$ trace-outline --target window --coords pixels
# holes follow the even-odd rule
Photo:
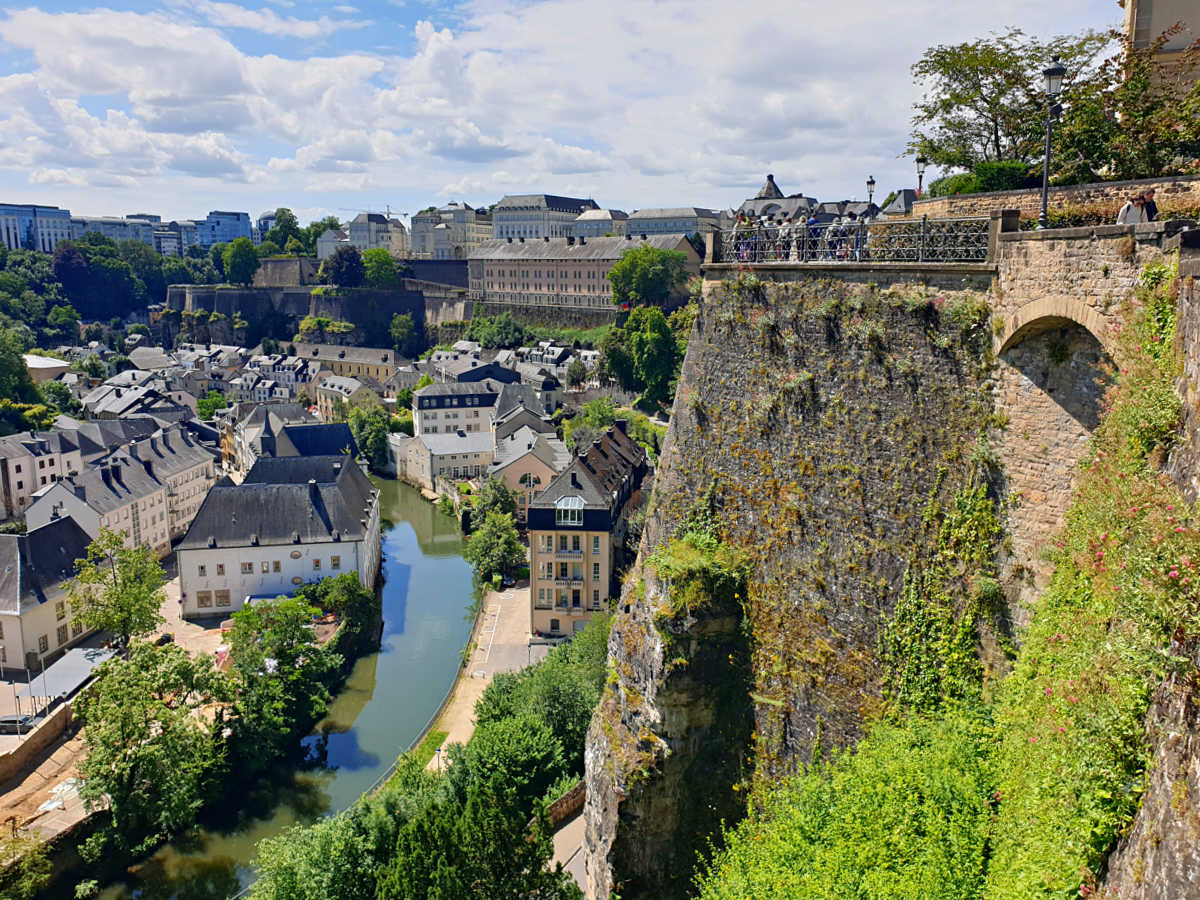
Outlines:
[[[41,635],[38,639],[38,647],[39,653],[44,654],[49,651],[48,635]]]
[[[204,591],[197,591],[196,599],[198,608],[211,608],[212,604],[212,593],[206,590]]]
[[[72,622],[72,636],[78,636],[82,634],[84,630],[84,624],[79,619]]]
[[[15,468],[15,473],[19,474],[22,471],[21,464],[16,464],[14,468]]]
[[[66,614],[66,605],[64,601],[56,601],[55,608],[56,620],[61,620],[65,618]]]
[[[600,605],[600,601],[599,590],[593,590],[592,605],[594,609],[598,609]]]
[[[573,496],[559,499],[556,503],[556,524],[563,525],[581,525],[584,502],[582,496]]]
[[[580,537],[579,535],[572,535],[572,551],[578,552],[581,550]]]
[[[330,561],[330,570],[340,570],[340,555],[332,555]]]
[[[312,567],[314,571],[319,571],[321,568],[321,562],[319,558],[314,558],[313,561],[313,567]]]
[[[278,560],[274,560],[272,563],[272,571],[275,573],[281,573],[281,562]]]
[[[600,562],[594,562],[592,568],[592,576],[593,580],[600,580]]]
[[[562,551],[566,551],[568,538],[566,535],[560,535],[559,540],[559,549]]]
[[[241,574],[246,575],[253,574],[253,564],[250,562],[241,562]]]
[[[198,577],[206,577],[206,565],[199,565],[197,568],[197,573]]]
[[[225,568],[224,564],[216,564],[216,576],[225,576]]]
[[[572,590],[572,608],[578,610],[581,606],[581,592],[578,590]]]
[[[57,646],[61,646],[68,642],[68,627],[65,623],[56,629]]]
[[[564,562],[559,564],[559,573],[558,577],[561,579],[566,579],[568,576],[568,570],[567,563]]]
[[[38,461],[39,463],[38,468],[40,469],[44,469],[45,467],[45,460],[40,460]]]
[[[547,593],[545,589],[538,589],[538,598],[535,606],[540,609],[547,609],[551,608],[551,598]]]
[[[3,639],[4,636],[3,631],[3,623],[0,623],[0,639]]]
[[[215,591],[216,607],[231,607],[230,591],[226,589]]]
[[[269,573],[270,569],[270,565],[269,561],[261,561],[261,573],[265,574]]]
[[[592,553],[597,555],[600,551],[600,539],[598,535],[594,535],[592,539]]]

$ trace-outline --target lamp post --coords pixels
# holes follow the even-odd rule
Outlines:
[[[924,156],[919,156],[915,159],[918,178],[918,182],[917,195],[920,196],[922,192],[923,181],[923,177],[925,173],[928,161]]]
[[[1058,56],[1053,56],[1050,65],[1043,72],[1047,104],[1046,124],[1041,202],[1041,207],[1038,219],[1038,229],[1046,229],[1048,225],[1048,191],[1053,120],[1057,110],[1055,101],[1061,89],[1066,69],[1060,62]]]
[[[876,182],[873,176],[869,176],[866,185],[868,196],[868,204],[872,204],[873,194],[876,186]]]

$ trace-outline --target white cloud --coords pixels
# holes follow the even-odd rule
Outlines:
[[[195,11],[218,27],[245,29],[272,36],[302,38],[320,38],[338,30],[365,28],[370,25],[370,21],[354,20],[334,20],[322,15],[317,19],[301,19],[289,16],[282,16],[269,9],[251,10],[236,4],[211,0],[188,0],[186,8]],[[334,7],[339,12],[355,12],[354,7]]]
[[[308,192],[313,208],[359,205],[356,193],[415,208],[439,197],[489,203],[507,191],[541,190],[592,195],[604,206],[736,205],[772,170],[785,190],[828,196],[862,195],[866,175],[874,174],[882,192],[912,183],[912,166],[902,158],[914,89],[907,69],[927,45],[969,39],[1014,22],[1038,35],[1107,26],[1115,17],[1110,0],[995,0],[986,7],[929,0],[864,0],[840,5],[798,0],[742,4],[697,4],[688,0],[632,0],[599,8],[592,0],[468,0],[450,12],[427,10],[412,29],[413,49],[401,55],[360,51],[321,56],[252,55],[236,43],[241,30],[307,42],[368,24],[358,19],[305,18],[213,0],[169,0],[173,12],[44,12],[34,7],[0,14],[0,42],[33,55],[34,70],[0,77],[0,188],[27,192],[71,205],[76,193],[112,196],[129,179],[165,204],[178,204],[181,188],[202,208],[220,196],[244,197],[241,206],[303,205]],[[361,31],[361,46],[375,47],[378,34]],[[360,31],[339,35],[339,46],[359,40]],[[339,4],[334,12],[357,17],[357,9]],[[117,98],[97,110],[93,97]]]

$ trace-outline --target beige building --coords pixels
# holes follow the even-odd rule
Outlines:
[[[397,371],[398,367],[394,351],[386,348],[348,347],[339,345],[293,342],[294,357],[307,362],[318,361],[321,368],[339,376],[354,376],[367,375],[381,382],[385,381]]]
[[[325,422],[341,421],[351,408],[378,406],[382,404],[381,394],[382,388],[376,389],[366,382],[357,378],[332,375],[320,382],[316,388],[316,403],[319,418]]]
[[[493,237],[492,218],[486,211],[475,209],[464,203],[451,203],[441,207],[431,207],[412,216],[410,256],[416,259],[466,259],[472,249]]]
[[[70,369],[70,363],[56,358],[24,353],[23,358],[27,369],[33,381],[39,384],[55,379]]]
[[[543,433],[526,424],[505,436],[496,439],[492,464],[487,474],[501,479],[507,488],[513,492],[517,501],[518,522],[524,524],[527,520],[529,507],[537,497],[570,462],[571,456],[565,445],[552,433]]]
[[[1152,45],[1166,32],[1178,23],[1182,23],[1184,27],[1180,32],[1169,37],[1155,58],[1164,79],[1173,79],[1178,76],[1170,69],[1184,62],[1184,51],[1200,38],[1200,4],[1195,0],[1124,0],[1124,31],[1135,47],[1144,48]],[[1178,85],[1180,91],[1187,92],[1200,74],[1192,73]]]
[[[607,274],[626,251],[644,244],[658,249],[679,251],[685,254],[687,274],[698,275],[701,259],[684,234],[649,235],[644,241],[629,235],[622,237],[580,238],[510,239],[488,241],[473,251],[468,266],[470,296],[473,301],[501,303],[517,306],[571,308],[612,308],[612,288]]]
[[[641,503],[641,485],[648,468],[644,449],[627,435],[625,421],[619,421],[561,473],[528,506],[528,529],[531,552],[531,632],[543,635],[569,635],[582,629],[594,614],[608,608],[609,599],[618,595],[619,587],[614,576],[616,558],[623,541],[628,515]]]

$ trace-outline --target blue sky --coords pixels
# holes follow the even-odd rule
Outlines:
[[[865,178],[874,174],[882,194],[915,181],[904,147],[915,88],[907,69],[928,45],[972,39],[1013,24],[1040,35],[1116,26],[1122,14],[1114,0],[865,0],[732,3],[676,0],[529,0],[525,2],[405,0],[311,4],[299,0],[123,2],[103,5],[44,3],[0,9],[0,201],[51,203],[85,214],[161,213],[165,218],[193,218],[217,207],[261,211],[290,205],[303,219],[387,207],[401,214],[450,199],[485,205],[510,192],[542,191],[593,197],[602,205],[625,209],[679,205],[729,207],[755,191],[769,170],[783,189],[830,199],[865,195]]]

